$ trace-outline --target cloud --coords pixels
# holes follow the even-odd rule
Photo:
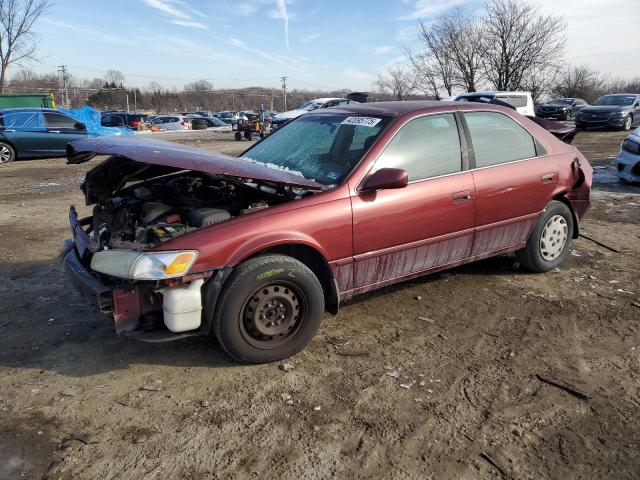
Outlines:
[[[437,16],[455,7],[463,6],[472,2],[474,0],[442,0],[438,2],[434,2],[433,0],[416,0],[413,4],[413,10],[399,19],[404,20],[413,20],[421,18]]]
[[[181,26],[192,28],[207,29],[207,26],[193,18],[192,14],[202,18],[208,17],[203,13],[187,4],[181,0],[142,0],[144,4],[158,11],[171,18],[170,23]]]
[[[397,36],[398,40],[403,41],[414,39],[417,35],[417,26],[412,24],[411,26],[404,27],[400,28],[397,32]]]
[[[361,85],[364,85],[365,83],[369,83],[374,80],[374,76],[372,74],[358,70],[352,67],[350,67],[343,71],[343,76],[347,81]]]
[[[41,22],[55,27],[59,29],[64,29],[66,33],[71,32],[79,33],[85,35],[89,38],[116,45],[133,46],[139,46],[141,42],[131,39],[135,37],[128,38],[123,36],[110,34],[110,33],[102,31],[94,27],[88,27],[81,25],[77,25],[42,17]]]
[[[286,46],[289,51],[291,50],[289,40],[289,19],[286,7],[286,0],[276,0],[276,2],[280,16],[283,20],[284,24],[284,28],[285,42]]]
[[[385,55],[394,51],[394,47],[389,45],[382,45],[384,46],[376,47],[374,50],[374,54],[377,55]]]
[[[321,35],[317,33],[313,34],[308,34],[304,36],[300,39],[300,42],[305,43],[310,43],[322,37],[321,36]]]
[[[191,20],[187,20],[175,19],[170,22],[170,23],[181,26],[193,28],[205,29],[209,28],[207,26],[197,21]]]

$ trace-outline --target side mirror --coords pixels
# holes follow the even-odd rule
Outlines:
[[[74,126],[75,129],[84,131],[85,129],[86,131],[86,126],[84,123],[80,122],[76,122]]]
[[[408,185],[408,175],[406,171],[402,169],[392,168],[383,168],[376,171],[367,178],[360,189],[362,191],[369,191],[404,188]]]

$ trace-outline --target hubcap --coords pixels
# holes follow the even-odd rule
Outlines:
[[[628,116],[625,122],[625,127],[627,130],[630,129],[631,125],[631,117]]]
[[[274,348],[296,333],[306,315],[305,300],[301,292],[293,285],[278,282],[264,286],[258,289],[246,300],[242,310],[241,329],[246,339],[255,346],[262,348]]]
[[[7,146],[3,145],[1,146],[0,147],[0,163],[5,163],[10,161],[11,159],[11,152]]]
[[[562,215],[555,215],[550,218],[543,229],[540,241],[540,252],[543,258],[547,261],[552,261],[559,257],[563,251],[568,239],[568,228],[566,220]]]

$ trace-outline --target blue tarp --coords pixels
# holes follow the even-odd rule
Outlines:
[[[90,135],[131,135],[135,133],[128,128],[110,127],[105,127],[101,125],[101,113],[98,111],[88,106],[86,106],[80,109],[71,109],[69,110],[57,108],[60,112],[64,113],[85,124],[87,131]]]

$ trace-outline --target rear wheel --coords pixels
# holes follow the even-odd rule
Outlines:
[[[236,267],[227,282],[219,298],[213,321],[214,332],[223,349],[232,357],[239,361],[253,363],[271,362],[292,356],[302,350],[312,339],[320,325],[324,311],[324,296],[319,280],[308,267],[293,258],[281,255],[267,255],[250,259]]]
[[[566,256],[570,248],[574,230],[573,217],[567,205],[559,201],[552,201],[546,207],[524,248],[516,252],[516,257],[521,264],[528,269],[535,272],[546,272],[558,266]]]
[[[241,132],[237,131],[236,130],[234,137],[235,135],[235,140],[237,141],[241,141],[242,139],[242,137]]]
[[[11,161],[15,160],[16,156],[15,149],[9,144],[5,142],[0,142],[0,164],[5,163],[11,162]]]

